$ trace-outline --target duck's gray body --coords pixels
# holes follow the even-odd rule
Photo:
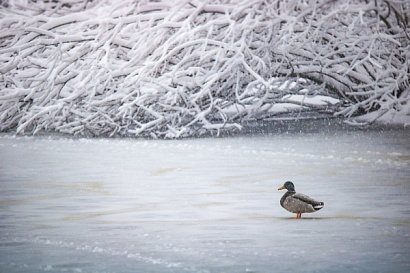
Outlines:
[[[323,202],[320,202],[313,199],[303,194],[289,191],[287,191],[282,197],[280,201],[281,206],[287,210],[293,213],[311,213],[320,210],[324,206]]]

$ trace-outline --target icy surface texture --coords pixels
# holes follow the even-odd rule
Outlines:
[[[410,272],[410,203],[409,167],[410,163],[409,131],[373,132],[352,132],[276,134],[263,136],[211,139],[190,139],[173,141],[157,140],[153,141],[116,139],[73,139],[38,137],[0,137],[0,272],[21,272],[216,272],[406,272]],[[287,180],[294,181],[297,191],[324,202],[325,208],[312,214],[303,214],[300,220],[289,219],[295,215],[280,207],[279,201],[284,192],[276,190]]]

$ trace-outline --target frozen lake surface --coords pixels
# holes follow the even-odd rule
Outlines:
[[[5,134],[0,135],[0,272],[277,272],[410,272],[410,130],[383,130],[355,131],[336,128],[325,130],[323,125],[321,130],[294,131],[290,133],[246,134],[237,137],[172,140],[104,139],[76,139],[56,136],[16,137]],[[284,192],[276,190],[287,180],[294,181],[297,190],[325,203],[324,209],[313,214],[303,214],[300,220],[289,219],[294,216],[280,207],[279,201]]]

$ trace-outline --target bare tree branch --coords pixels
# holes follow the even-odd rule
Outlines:
[[[0,4],[0,130],[34,134],[41,131],[54,131],[77,135],[142,136],[171,138],[239,130],[244,120],[273,118],[288,113],[297,117],[302,113],[310,116],[314,113],[343,116],[352,125],[356,116],[366,113],[376,113],[371,122],[390,110],[405,111],[409,102],[410,46],[409,33],[410,3],[401,0],[379,1],[288,1],[284,0],[222,1],[86,1],[76,0],[54,1],[8,0]]]

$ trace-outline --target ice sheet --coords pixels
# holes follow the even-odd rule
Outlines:
[[[409,131],[336,131],[281,134],[249,135],[227,138],[186,139],[173,141],[124,139],[75,139],[60,137],[15,137],[7,135],[0,135],[0,272],[286,272],[404,272],[410,270],[410,205],[410,170]],[[276,190],[287,180],[294,181],[297,190],[325,203],[325,207],[316,213],[303,215],[299,220],[288,219],[294,215],[280,207],[279,200],[284,192]]]

